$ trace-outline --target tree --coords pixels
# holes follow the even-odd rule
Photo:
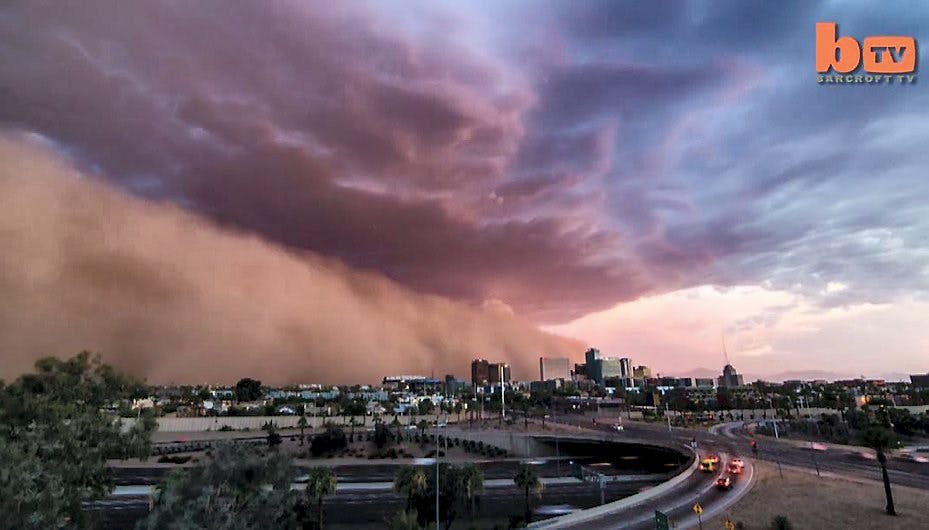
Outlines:
[[[113,481],[105,460],[113,458],[146,457],[150,451],[150,438],[156,424],[150,410],[141,411],[126,432],[122,432],[121,420],[111,412],[130,399],[147,395],[147,390],[142,383],[119,373],[88,352],[83,352],[70,359],[43,358],[35,363],[36,372],[22,376],[9,385],[0,384],[0,511],[3,515],[0,527],[31,529],[59,527],[85,527],[92,524],[87,513],[82,510],[82,503],[103,498],[112,490]]]
[[[315,467],[310,469],[306,492],[307,499],[313,502],[317,509],[317,528],[322,530],[323,522],[323,498],[327,495],[335,494],[337,483],[337,477],[331,469],[326,467]]]
[[[793,527],[788,518],[782,515],[778,515],[773,518],[771,525],[771,530],[791,530]]]
[[[483,489],[483,475],[474,465],[457,466],[444,463],[439,465],[439,481],[437,485],[435,474],[412,466],[403,466],[394,481],[394,490],[407,498],[406,511],[417,513],[418,523],[424,526],[435,517],[435,500],[438,489],[439,515],[444,522],[446,530],[450,528],[463,505],[470,514],[473,510],[474,499]]]
[[[311,443],[310,451],[313,456],[318,456],[343,449],[347,446],[347,441],[346,436],[341,427],[330,423],[326,427],[324,431],[314,436]]]
[[[418,513],[415,510],[411,511],[404,511],[396,513],[392,518],[387,521],[389,530],[425,530],[423,526],[418,523]]]
[[[375,424],[375,428],[373,440],[375,445],[378,450],[382,450],[387,444],[389,440],[389,431],[387,426],[383,422],[379,422]]]
[[[303,446],[305,441],[305,433],[304,435],[305,430],[308,425],[308,421],[304,413],[298,421],[298,426],[300,429],[300,445]]]
[[[237,382],[234,390],[237,401],[242,402],[256,401],[261,398],[263,394],[261,381],[248,378],[243,378]]]
[[[299,493],[291,489],[293,477],[290,458],[279,452],[263,453],[259,448],[234,444],[219,444],[207,462],[196,467],[173,470],[156,491],[152,510],[136,527],[141,530],[194,530],[296,529],[301,527],[301,499]]]
[[[390,424],[395,427],[395,432],[396,440],[398,444],[402,443],[402,430],[401,432],[402,425],[397,416],[394,416],[394,420]]]
[[[524,491],[525,499],[525,522],[528,524],[531,519],[531,513],[530,494],[540,495],[544,487],[534,467],[524,463],[520,463],[516,474],[514,477],[514,482],[516,486]]]
[[[273,421],[268,421],[262,426],[262,430],[265,430],[267,433],[267,442],[269,447],[274,448],[282,443],[282,438],[277,431],[277,426]]]
[[[425,431],[429,426],[429,422],[424,419],[422,419],[417,423],[417,427],[420,429],[421,435],[422,436],[424,436],[425,432]]]
[[[457,422],[460,423],[461,419],[461,414],[463,410],[463,406],[461,402],[462,401],[457,401],[454,406],[454,412],[456,413],[457,417]]]
[[[428,415],[433,411],[434,405],[431,399],[426,398],[420,401],[418,405],[418,415]]]
[[[475,464],[463,464],[458,471],[457,477],[459,484],[459,488],[462,493],[461,497],[466,501],[466,506],[469,517],[473,517],[474,503],[476,496],[483,492],[484,486],[484,477],[482,473]]]
[[[394,490],[398,493],[405,496],[407,501],[406,508],[408,512],[414,506],[416,499],[422,497],[426,493],[427,487],[427,478],[424,471],[408,464],[401,468],[396,477],[394,483]]]
[[[894,445],[894,437],[892,432],[885,428],[876,426],[872,426],[865,431],[862,436],[863,440],[867,446],[873,448],[876,452],[877,458],[881,468],[886,500],[886,513],[889,515],[896,515],[888,472],[887,472],[885,451]]]

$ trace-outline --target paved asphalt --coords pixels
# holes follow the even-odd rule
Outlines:
[[[752,479],[752,459],[758,459],[813,471],[818,467],[821,472],[842,476],[877,480],[881,480],[880,468],[876,461],[861,455],[873,455],[873,451],[863,448],[829,448],[824,451],[814,451],[790,441],[761,436],[753,438],[758,442],[758,454],[751,453],[751,436],[744,430],[741,422],[720,425],[708,431],[700,429],[676,428],[668,429],[666,425],[624,421],[624,430],[617,432],[607,423],[592,424],[587,418],[568,418],[567,423],[610,433],[617,441],[625,437],[636,439],[672,440],[686,445],[696,438],[701,455],[717,454],[725,464],[729,458],[742,457],[747,463],[745,475],[737,478],[731,491],[719,491],[714,486],[714,480],[718,474],[695,473],[671,493],[614,514],[566,528],[615,528],[642,530],[654,528],[654,511],[659,510],[665,512],[678,528],[697,527],[698,521],[691,507],[699,502],[704,509],[703,520],[707,519],[734,502],[749,489]],[[896,460],[892,458],[887,461],[892,483],[929,490],[929,464]]]

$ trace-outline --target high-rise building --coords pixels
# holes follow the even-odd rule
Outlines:
[[[640,365],[633,368],[633,373],[634,385],[639,386],[646,386],[648,378],[651,378],[651,371],[649,367],[644,365]]]
[[[498,362],[496,363],[489,363],[488,368],[489,374],[488,383],[492,385],[503,383],[509,383],[511,379],[510,368],[508,363]]]
[[[626,388],[634,386],[634,372],[631,359],[629,358],[620,358],[620,366],[622,382],[622,386]]]
[[[599,384],[603,384],[602,365],[601,367],[600,351],[594,348],[590,348],[585,353],[586,367],[587,377]]]
[[[910,375],[911,382],[913,386],[924,389],[929,389],[929,371],[925,374],[916,374]]]
[[[563,379],[570,379],[570,362],[568,358],[552,358],[540,357],[539,361],[540,367],[540,381]]]
[[[474,386],[483,386],[489,382],[490,377],[489,362],[485,359],[474,359],[471,364],[471,381]]]
[[[574,363],[574,369],[572,373],[572,380],[575,382],[589,382],[590,380],[588,373],[587,367],[586,363]]]
[[[601,355],[600,351],[594,348],[590,348],[585,352],[587,376],[602,386],[606,384],[625,387],[633,385],[633,371],[631,359],[625,358],[605,357]]]
[[[471,381],[474,386],[493,385],[503,382],[508,383],[511,379],[510,366],[504,362],[490,362],[485,359],[480,358],[472,360],[471,371]]]
[[[723,369],[722,375],[718,379],[718,383],[719,387],[728,388],[743,386],[743,376],[738,374],[731,364],[727,364]]]
[[[623,369],[622,371],[623,364],[621,359],[606,357],[600,359],[600,365],[601,377],[604,381],[609,378],[623,378]]]

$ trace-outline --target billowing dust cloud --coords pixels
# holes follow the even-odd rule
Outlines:
[[[311,382],[375,382],[385,375],[407,373],[468,376],[469,361],[475,354],[512,363],[515,378],[533,377],[539,354],[580,355],[581,344],[545,333],[492,304],[477,309],[442,298],[415,293],[379,275],[351,270],[338,262],[310,254],[296,254],[253,235],[232,231],[165,203],[153,203],[129,197],[76,170],[40,147],[8,137],[0,137],[0,320],[0,376],[8,379],[30,369],[35,359],[47,355],[67,356],[87,348],[102,354],[105,361],[152,382],[232,382],[247,375],[272,383]]]

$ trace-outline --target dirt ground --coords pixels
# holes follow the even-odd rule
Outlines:
[[[795,530],[810,529],[840,530],[853,529],[929,529],[929,491],[898,486],[892,486],[897,518],[885,515],[885,499],[882,482],[850,480],[831,475],[818,478],[816,474],[785,467],[783,480],[779,475],[775,465],[756,461],[757,482],[748,494],[722,515],[704,523],[705,530],[724,528],[725,519],[743,523],[745,529],[769,529],[773,518],[778,515],[786,515]]]

